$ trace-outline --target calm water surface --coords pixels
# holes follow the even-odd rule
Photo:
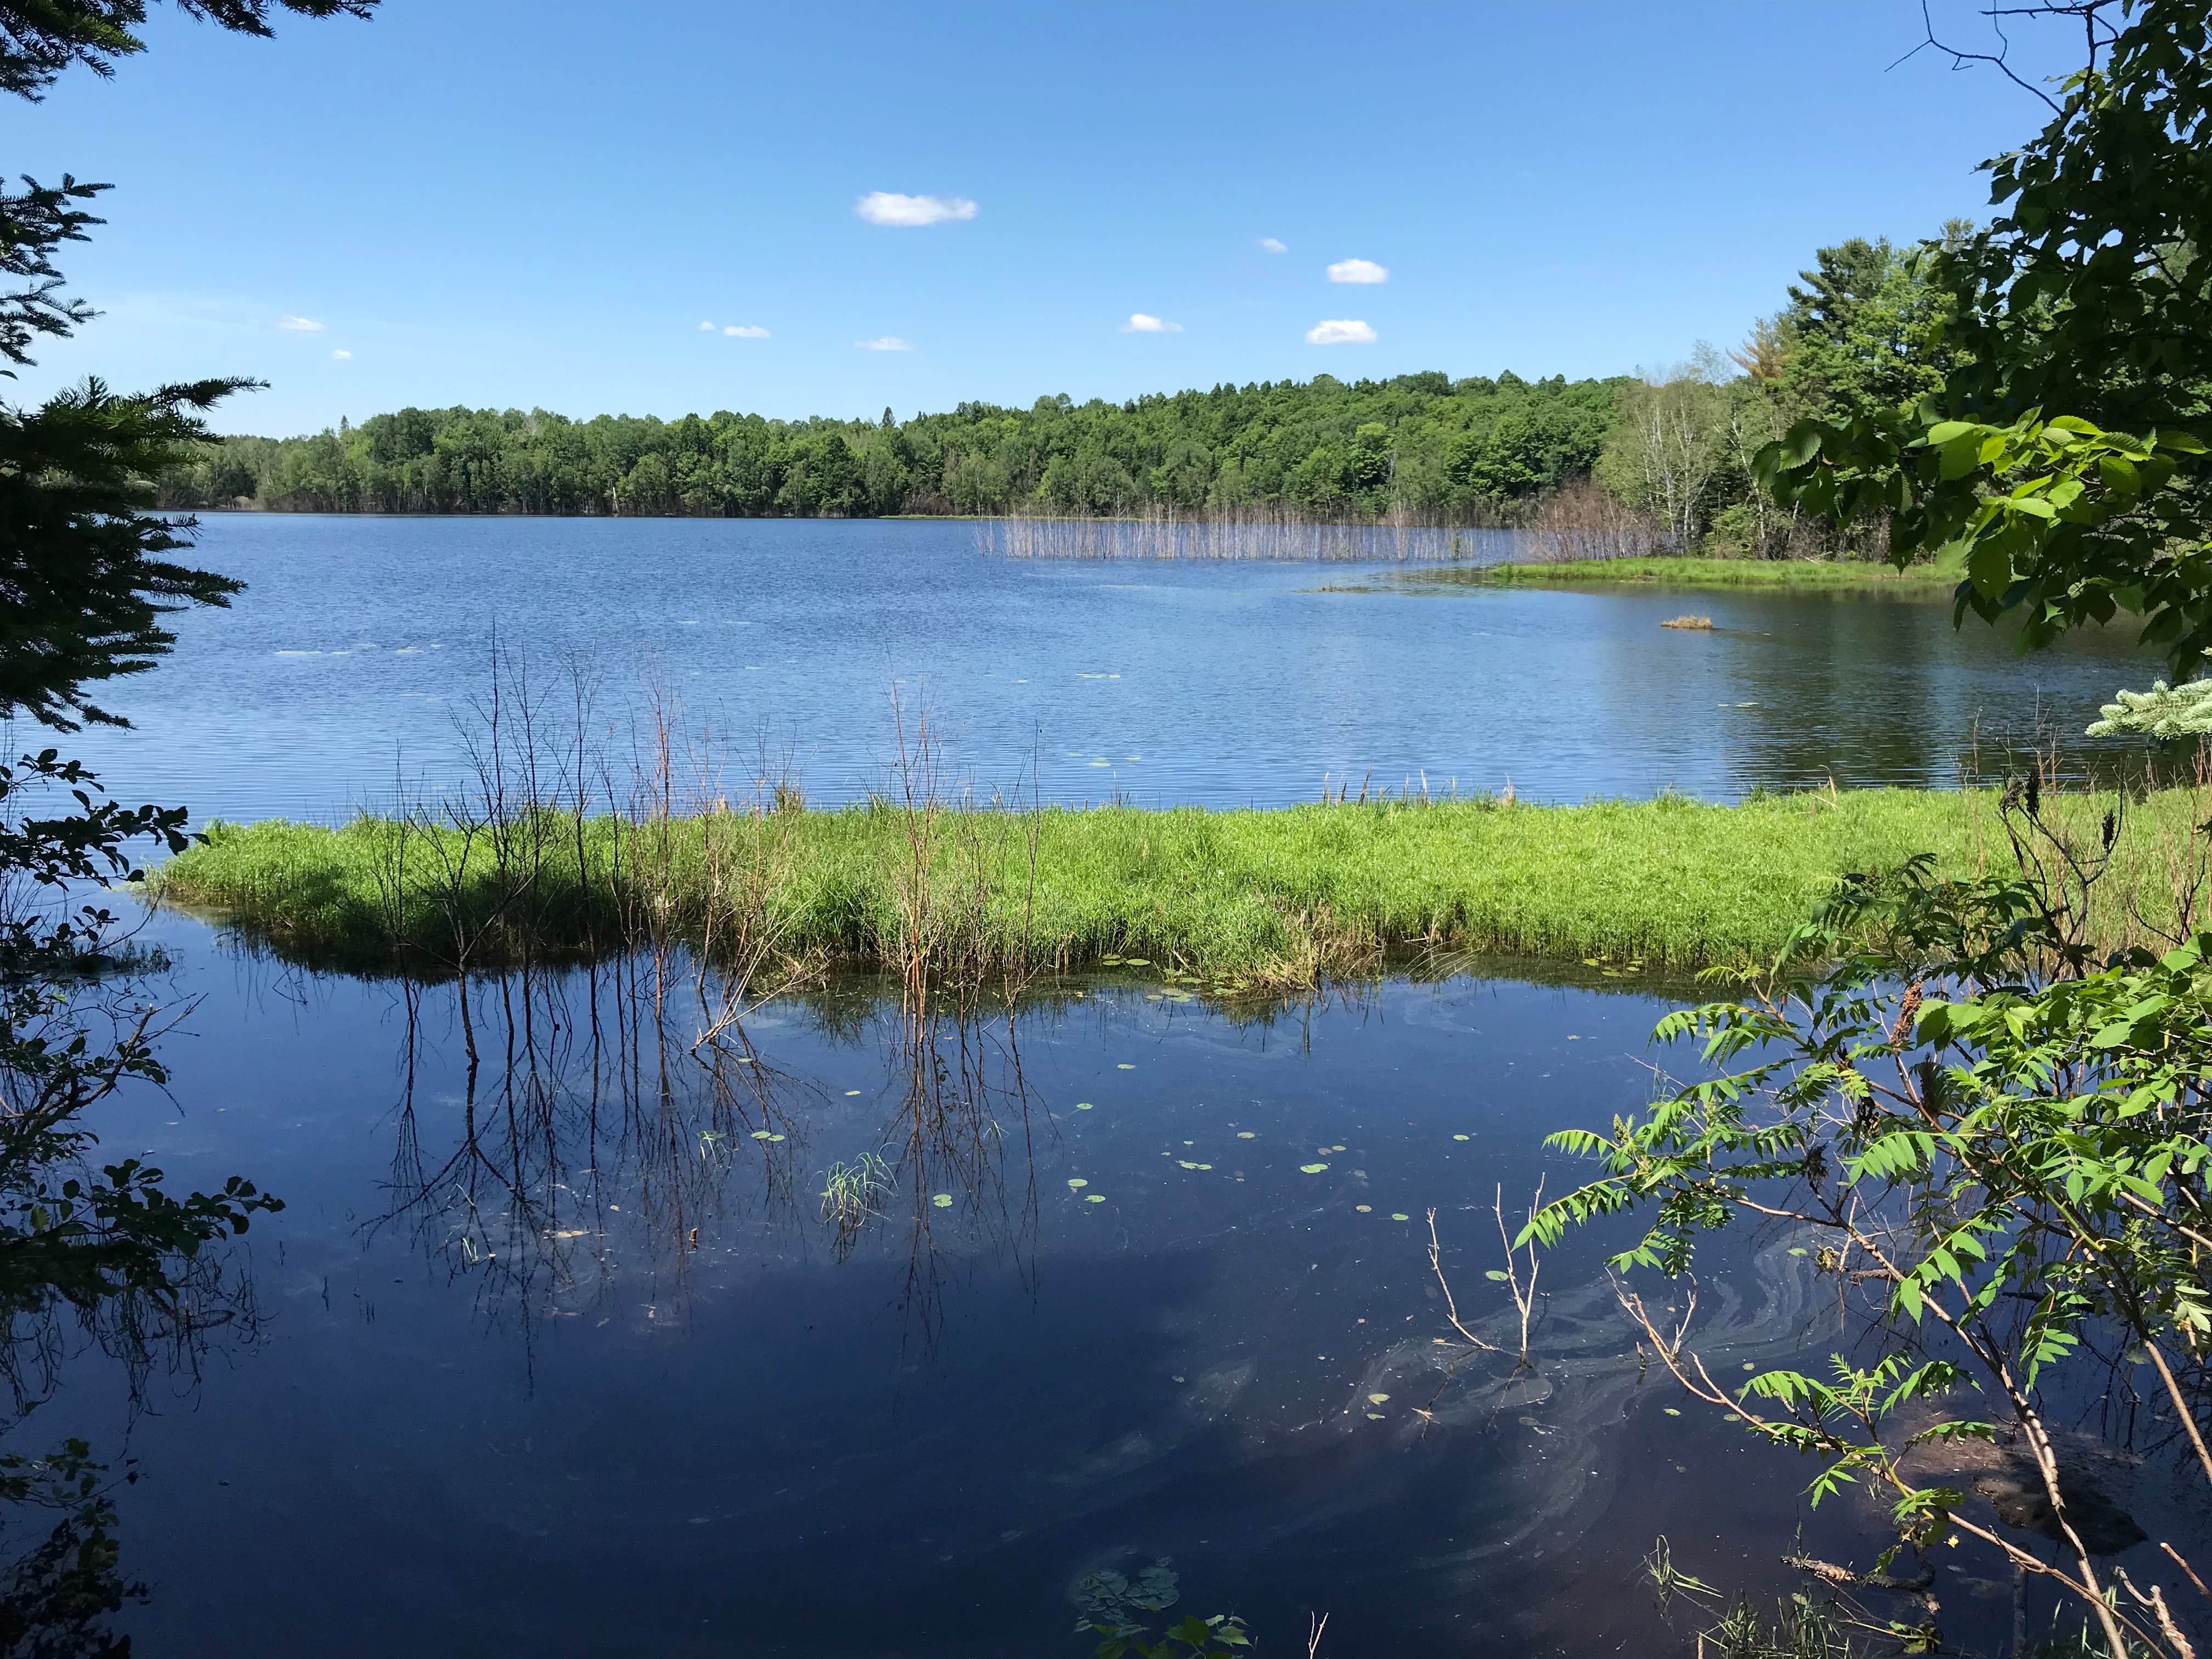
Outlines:
[[[729,1046],[695,1049],[698,1006],[614,971],[423,989],[299,979],[221,954],[198,930],[174,930],[179,992],[203,994],[170,1103],[146,1098],[107,1124],[106,1142],[201,1185],[247,1169],[291,1205],[251,1235],[262,1328],[218,1338],[198,1379],[161,1376],[133,1424],[112,1380],[82,1374],[39,1425],[130,1447],[147,1473],[123,1500],[128,1567],[151,1592],[124,1620],[147,1653],[1069,1655],[1082,1576],[1168,1561],[1191,1611],[1240,1610],[1280,1650],[1325,1610],[1342,1654],[1643,1651],[1662,1634],[1636,1574],[1661,1530],[1709,1577],[1779,1588],[1774,1540],[1798,1522],[1800,1469],[1641,1387],[1626,1328],[1599,1279],[1602,1239],[1577,1239],[1545,1261],[1534,1372],[1456,1355],[1425,1254],[1431,1207],[1467,1319],[1513,1341],[1492,1199],[1527,1204],[1552,1125],[1601,1121],[1650,1097],[1643,1038],[1662,1004],[1645,995],[1464,979],[1237,1020],[1134,987],[1067,986],[1015,1021],[942,1022],[921,1036],[864,987],[766,1012]],[[1797,1354],[1826,1332],[1788,1254],[1769,1240],[1708,1274],[1706,1347],[1717,1366]],[[823,1171],[876,1154],[885,1169],[857,1227],[824,1219]],[[1869,1517],[1831,1505],[1808,1536],[1840,1551],[1872,1534]]]
[[[1680,789],[1710,798],[1824,784],[1953,784],[1978,733],[1986,763],[2045,724],[2070,740],[2118,685],[2147,685],[2154,670],[2118,636],[2079,638],[2025,661],[1981,624],[1954,633],[1947,604],[1919,598],[1407,587],[1376,568],[1338,564],[1042,563],[986,557],[967,523],[425,519],[227,515],[206,521],[203,561],[250,584],[233,611],[182,617],[176,656],[111,699],[137,730],[88,736],[84,755],[131,798],[189,801],[200,817],[334,818],[393,795],[395,779],[453,775],[455,718],[485,686],[494,637],[524,653],[543,680],[588,656],[600,684],[600,727],[621,743],[651,678],[739,748],[788,751],[815,800],[846,801],[881,785],[893,750],[890,693],[929,709],[958,777],[981,789],[1027,792],[1031,767],[1047,799],[1266,806],[1317,798],[1325,778],[1492,791],[1559,800]],[[1686,608],[1713,617],[1712,633],[1662,629]]]

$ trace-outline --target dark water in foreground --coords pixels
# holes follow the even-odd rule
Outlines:
[[[180,952],[175,991],[202,994],[169,1103],[143,1097],[105,1125],[103,1152],[147,1154],[182,1186],[246,1170],[291,1205],[250,1236],[262,1328],[217,1336],[198,1381],[158,1375],[134,1425],[113,1377],[87,1364],[33,1427],[135,1452],[146,1477],[122,1498],[125,1567],[151,1594],[122,1619],[143,1653],[1078,1655],[1073,1588],[1085,1572],[1169,1561],[1189,1612],[1240,1611],[1274,1652],[1299,1647],[1311,1612],[1330,1613],[1330,1654],[1648,1652],[1665,1639],[1637,1565],[1662,1531],[1686,1569],[1730,1586],[1775,1590],[1805,1468],[1751,1446],[1637,1370],[1598,1265],[1620,1233],[1577,1239],[1544,1262],[1533,1374],[1481,1358],[1451,1371],[1423,1217],[1434,1207],[1454,1287],[1480,1333],[1512,1342],[1492,1196],[1526,1205],[1549,1127],[1603,1121],[1648,1099],[1650,996],[1497,980],[1384,986],[1356,998],[1239,1020],[1139,987],[1068,986],[1020,1018],[915,1032],[866,987],[763,1011],[719,1045],[698,1046],[699,1003],[678,983],[655,1028],[650,983],[586,974],[426,989],[301,979],[216,954],[198,929],[164,924]],[[1827,1330],[1780,1241],[1744,1241],[1707,1273],[1705,1346],[1717,1369],[1819,1350]],[[825,1170],[872,1153],[887,1164],[859,1227],[843,1235],[821,1212]],[[1808,1542],[1840,1554],[1874,1534],[1869,1516],[1845,1503],[1813,1515]],[[1952,1627],[1973,1628],[1975,1565],[1962,1555]]]
[[[981,555],[974,525],[953,522],[464,520],[232,515],[205,523],[203,561],[251,584],[233,611],[179,617],[180,649],[159,672],[112,692],[136,732],[87,734],[81,753],[131,799],[188,800],[198,816],[334,817],[392,795],[395,774],[451,775],[454,717],[484,685],[495,634],[550,678],[567,659],[589,653],[602,683],[601,721],[623,749],[642,678],[653,676],[742,750],[788,749],[813,799],[844,802],[881,785],[893,750],[890,692],[931,708],[956,775],[985,791],[1024,787],[1033,761],[1046,799],[1236,805],[1310,801],[1331,781],[1516,793],[1523,798],[1645,797],[1668,787],[1710,798],[1839,783],[1952,786],[1979,732],[1987,765],[2044,722],[2081,754],[2078,734],[2118,685],[2147,686],[2154,671],[2120,636],[2082,637],[2026,661],[1982,624],[1954,632],[1947,604],[1921,597],[1408,588],[1389,571],[1346,564],[1022,562]],[[1662,629],[1686,610],[1713,617],[1712,633]]]

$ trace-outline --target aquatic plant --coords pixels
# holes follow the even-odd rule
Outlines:
[[[866,1223],[881,1216],[882,1206],[892,1183],[892,1171],[878,1152],[867,1152],[849,1163],[834,1162],[825,1172],[821,1200],[821,1218],[832,1227],[841,1258],[848,1252]]]

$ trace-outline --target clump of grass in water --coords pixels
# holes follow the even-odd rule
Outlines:
[[[1685,614],[1662,622],[1660,625],[1664,629],[1704,631],[1712,631],[1714,624],[1710,616]]]
[[[893,1172],[880,1153],[869,1152],[849,1164],[840,1161],[830,1165],[824,1176],[825,1185],[821,1196],[821,1218],[834,1229],[836,1258],[841,1261],[848,1255],[868,1222],[882,1216],[884,1200],[893,1183]]]

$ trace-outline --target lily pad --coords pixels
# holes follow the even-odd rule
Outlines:
[[[1085,1201],[1093,1204],[1103,1204],[1106,1200],[1103,1195],[1094,1194],[1086,1194]]]
[[[1370,1213],[1372,1210],[1372,1206],[1365,1204],[1354,1206],[1356,1212],[1361,1213]]]
[[[1390,1217],[1392,1220],[1399,1222],[1408,1222],[1411,1218],[1410,1215],[1404,1212],[1393,1212]]]
[[[1068,1178],[1067,1184],[1071,1189],[1081,1189],[1090,1185],[1085,1178]]]
[[[1385,1393],[1370,1393],[1368,1397],[1370,1403],[1379,1405],[1388,1403],[1391,1396]]]
[[[1325,1163],[1313,1163],[1300,1166],[1301,1172],[1310,1175],[1323,1172],[1330,1166]]]
[[[1092,1112],[1099,1109],[1086,1100],[1079,1100],[1075,1103],[1075,1109],[1079,1112]]]
[[[1679,1417],[1682,1414],[1679,1409],[1671,1407],[1663,1408],[1664,1413],[1671,1417]]]
[[[1256,1138],[1254,1132],[1238,1132],[1237,1138],[1243,1139],[1251,1139]]]
[[[1470,1138],[1467,1133],[1455,1133],[1452,1138],[1455,1141],[1464,1142],[1468,1141]]]
[[[1128,1063],[1119,1063],[1116,1069],[1128,1071],[1136,1069],[1133,1064]]]
[[[952,1207],[953,1200],[950,1194],[938,1194],[933,1195],[931,1201],[934,1206],[941,1209]]]

